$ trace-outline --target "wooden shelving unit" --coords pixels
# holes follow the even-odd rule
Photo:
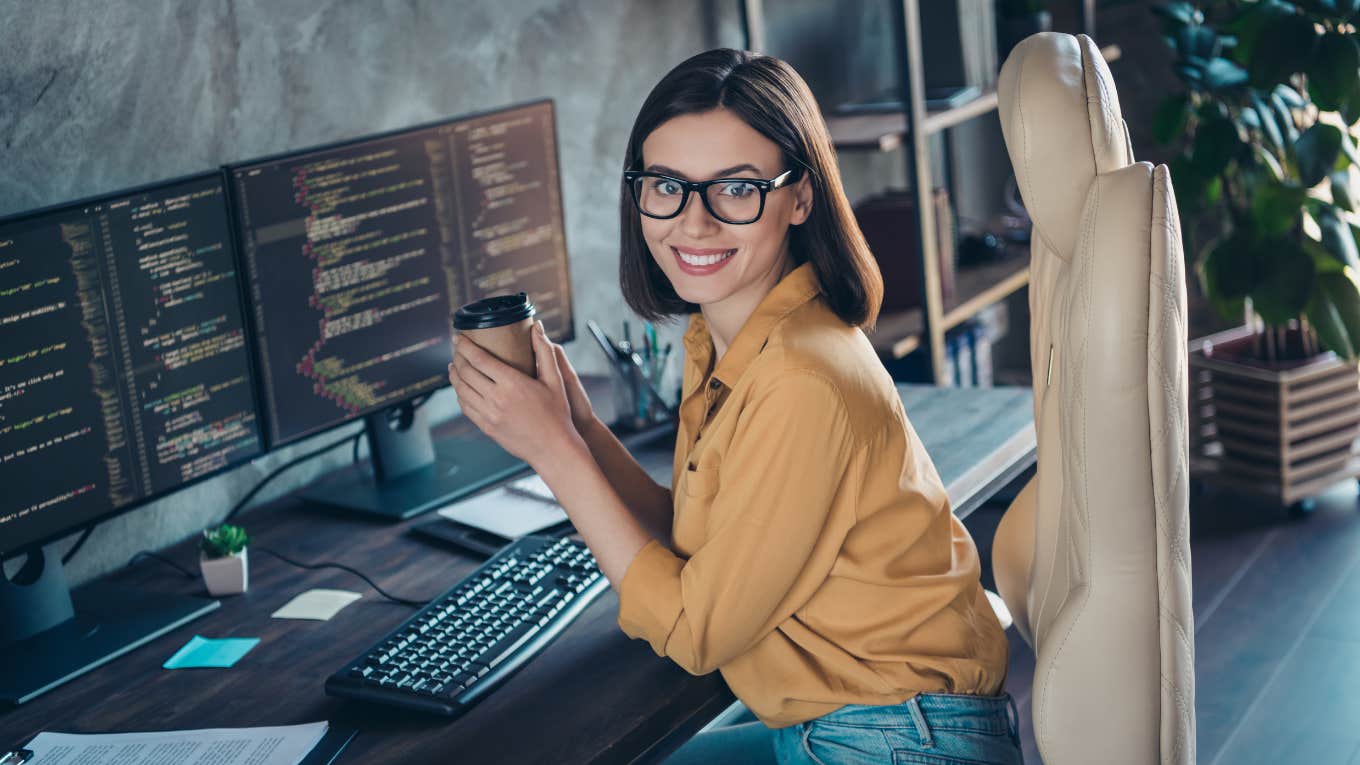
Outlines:
[[[901,31],[895,38],[903,112],[829,117],[826,122],[837,150],[886,152],[903,148],[917,216],[916,227],[920,260],[922,293],[918,308],[883,314],[869,339],[884,358],[900,359],[921,348],[928,354],[930,373],[937,385],[947,385],[944,334],[1028,284],[1028,257],[1015,257],[984,265],[955,270],[955,294],[947,301],[941,294],[936,223],[929,197],[934,187],[930,169],[930,137],[997,109],[997,91],[991,87],[970,101],[948,109],[929,111],[925,108],[919,0],[903,0],[893,3],[895,27]],[[765,46],[763,1],[743,0],[742,7],[748,50],[763,50]],[[1078,0],[1081,26],[1089,36],[1094,28],[1094,0]],[[1107,46],[1101,51],[1107,62],[1119,59],[1121,52],[1117,46]]]

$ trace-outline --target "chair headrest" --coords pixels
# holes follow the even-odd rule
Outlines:
[[[998,94],[1001,127],[1024,203],[1034,223],[1035,231],[1059,257],[1070,258],[1075,247],[1081,212],[1090,184],[1096,175],[1123,168],[1134,161],[1112,77],[1099,49],[1089,37],[1049,32],[1032,35],[1014,47],[999,75]]]

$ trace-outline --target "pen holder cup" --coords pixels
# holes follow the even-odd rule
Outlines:
[[[652,394],[646,383],[650,381],[653,388],[661,391],[661,381],[665,374],[666,362],[654,359],[644,363],[645,369],[632,365],[615,369],[619,373],[613,376],[614,429],[619,431],[640,430],[669,418],[671,414],[669,405]]]

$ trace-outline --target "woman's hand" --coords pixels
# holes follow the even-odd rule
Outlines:
[[[449,376],[463,412],[480,429],[510,453],[522,459],[536,469],[576,441],[583,443],[573,421],[573,410],[558,362],[559,356],[544,333],[541,322],[536,322],[531,333],[537,372],[537,380],[508,365],[462,335],[454,337],[455,356],[449,367]]]
[[[547,341],[554,353],[563,381],[570,407],[572,420],[578,432],[584,438],[589,430],[594,426],[596,419],[595,413],[579,378],[567,358],[564,350],[561,345]]]

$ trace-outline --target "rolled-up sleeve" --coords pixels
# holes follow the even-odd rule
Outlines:
[[[681,558],[655,539],[643,547],[630,564],[619,586],[619,626],[629,637],[646,639],[658,655],[669,657],[691,674],[707,674],[753,647],[803,604],[828,572],[812,570],[814,551],[826,549],[817,559],[829,566],[840,542],[826,536],[836,500],[858,477],[859,450],[843,400],[833,385],[817,372],[797,370],[782,374],[766,392],[752,397],[742,411],[719,467],[718,490],[708,501],[708,537],[689,559]],[[850,524],[835,524],[841,535]]]

